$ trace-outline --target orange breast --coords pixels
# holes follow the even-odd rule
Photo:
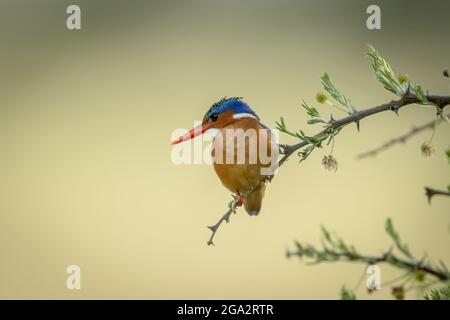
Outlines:
[[[258,185],[265,177],[261,172],[261,168],[270,166],[266,158],[261,158],[261,151],[269,158],[273,151],[276,147],[271,138],[270,130],[261,127],[257,120],[252,118],[242,118],[237,120],[221,129],[220,135],[215,138],[212,154],[214,164],[214,168],[219,178],[224,186],[234,193],[238,192],[242,194]]]

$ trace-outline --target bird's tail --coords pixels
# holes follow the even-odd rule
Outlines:
[[[261,183],[261,185],[247,196],[244,200],[244,207],[247,212],[250,216],[254,216],[258,215],[261,209],[261,208],[266,186],[265,183]]]

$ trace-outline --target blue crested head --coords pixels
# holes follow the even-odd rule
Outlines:
[[[243,101],[241,97],[237,97],[227,98],[226,97],[213,104],[210,108],[205,114],[204,119],[209,119],[213,121],[217,119],[218,115],[229,110],[233,110],[233,114],[249,114],[254,115],[258,120],[259,118],[255,112]]]

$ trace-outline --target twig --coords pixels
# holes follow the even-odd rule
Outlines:
[[[321,137],[325,134],[335,135],[336,130],[340,129],[345,126],[351,123],[358,123],[363,119],[372,115],[386,111],[393,111],[397,113],[399,109],[405,106],[422,102],[415,94],[408,92],[398,101],[393,101],[367,109],[359,111],[355,111],[349,116],[336,120],[332,119],[326,128],[314,136],[307,140],[303,140],[299,143],[292,145],[288,145],[280,144],[279,146],[283,155],[278,164],[278,167],[282,165],[294,152],[308,145],[320,146],[315,144],[319,137]],[[220,226],[225,220],[228,224],[231,214],[236,212],[238,202],[238,198],[234,196],[234,198],[229,204],[229,208],[216,224],[208,227],[212,232],[211,236],[207,243],[209,245],[214,245],[213,239]],[[426,99],[437,107],[441,109],[450,104],[450,96],[427,95]],[[432,193],[429,199],[435,194],[444,195],[449,195],[449,192],[444,192],[432,190]],[[243,196],[245,197],[260,186],[258,185]]]
[[[207,226],[212,232],[210,238],[207,243],[209,247],[209,245],[214,245],[213,239],[218,229],[222,223],[224,221],[229,222],[229,219],[232,213],[236,213],[237,206],[239,198],[233,195],[233,200],[229,202],[228,206],[229,208],[226,213],[222,216],[216,224],[211,226]]]
[[[387,252],[379,256],[362,255],[348,251],[342,252],[337,251],[326,248],[322,251],[318,250],[314,247],[311,246],[307,249],[320,255],[324,252],[331,258],[315,260],[312,264],[317,264],[323,262],[348,261],[355,262],[362,262],[370,265],[380,263],[387,263],[393,265],[395,265],[410,271],[415,271],[420,270],[434,276],[443,281],[450,281],[450,273],[433,267],[420,261],[418,262],[414,262],[400,258],[390,252]],[[286,254],[287,257],[295,256],[302,257],[306,254],[298,250],[296,251],[287,251]]]
[[[431,203],[431,200],[433,196],[438,195],[449,196],[450,198],[450,192],[446,191],[443,191],[434,189],[427,187],[425,187],[425,190],[427,198],[429,203]]]
[[[433,128],[437,120],[433,120],[420,126],[416,127],[416,126],[406,133],[402,135],[392,139],[382,145],[378,147],[360,154],[356,156],[359,159],[376,156],[377,154],[390,148],[397,144],[403,144],[407,142],[410,138],[417,134],[421,132],[429,129],[433,129]],[[437,124],[439,124],[444,121],[444,118],[439,118]],[[450,118],[450,113],[443,117]]]
[[[420,259],[415,258],[409,250],[407,244],[402,242],[399,234],[395,229],[390,218],[385,221],[385,231],[393,241],[397,250],[404,256],[400,257],[393,253],[393,248],[378,256],[360,254],[354,246],[348,244],[341,238],[336,235],[331,234],[326,228],[322,226],[322,248],[320,249],[308,244],[302,244],[296,241],[296,251],[291,251],[287,250],[286,255],[288,258],[292,256],[305,257],[312,260],[311,264],[318,264],[324,262],[349,261],[354,262],[362,262],[371,265],[378,263],[387,263],[395,267],[408,270],[408,272],[416,272],[420,271],[432,275],[442,281],[450,281],[450,273],[445,264],[441,263],[440,267],[426,261],[427,255]]]
[[[415,94],[408,92],[401,99],[363,110],[353,112],[351,115],[338,120],[334,120],[324,129],[309,140],[304,140],[296,144],[290,145],[282,145],[283,156],[277,165],[280,166],[296,151],[312,143],[315,139],[320,137],[325,134],[330,133],[351,123],[356,123],[365,118],[381,112],[390,111],[398,112],[398,110],[405,106],[422,102]],[[441,109],[450,104],[450,96],[445,96],[429,95],[426,96],[427,100],[436,106]]]
[[[334,145],[334,137],[340,132],[342,128],[351,123],[355,123],[359,132],[360,126],[360,121],[365,118],[386,111],[393,111],[398,114],[399,109],[405,106],[417,103],[427,105],[432,105],[436,107],[439,115],[441,115],[444,107],[450,104],[450,96],[445,96],[429,95],[422,89],[420,85],[414,85],[405,77],[396,77],[393,71],[385,59],[379,55],[377,51],[371,46],[369,46],[370,51],[369,55],[372,59],[372,64],[377,80],[383,84],[384,88],[402,98],[397,100],[360,111],[357,110],[346,96],[340,93],[331,81],[329,76],[326,72],[321,79],[325,90],[337,101],[346,108],[341,110],[349,114],[349,116],[336,120],[332,117],[328,120],[321,116],[317,109],[303,102],[302,106],[310,117],[307,124],[313,124],[320,123],[325,124],[325,128],[317,134],[310,137],[306,136],[302,130],[298,132],[294,132],[286,128],[283,118],[277,123],[277,127],[280,131],[292,136],[300,139],[299,143],[291,145],[279,145],[280,152],[284,155],[278,162],[278,168],[296,151],[306,146],[309,146],[298,153],[302,161],[306,159],[313,151],[316,147],[321,147],[323,142],[327,141],[333,143],[332,150]],[[207,227],[212,231],[212,233],[207,245],[213,245],[213,239],[219,227],[224,221],[228,222],[231,214],[236,212],[236,209],[240,204],[237,197],[229,203],[229,209],[219,220],[215,225]],[[318,102],[323,103],[327,100],[325,94],[315,97]],[[327,167],[335,167],[337,162],[334,158],[333,166]],[[255,188],[252,188],[247,194],[251,193]]]
[[[216,224],[211,226],[207,226],[212,232],[210,238],[207,243],[208,246],[213,245],[215,245],[214,244],[213,240],[216,233],[220,226],[224,221],[227,223],[229,222],[229,219],[232,213],[236,213],[236,211],[239,205],[239,196],[235,195],[233,195],[233,200],[229,202],[228,207],[229,208],[221,218],[220,218]],[[260,183],[254,186],[249,190],[240,196],[243,200],[245,198],[251,193],[259,187],[264,182],[260,182]]]

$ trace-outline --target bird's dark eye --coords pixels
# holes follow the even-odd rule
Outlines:
[[[214,114],[209,117],[210,121],[210,122],[214,122],[217,121],[218,117],[218,115],[216,114]]]

